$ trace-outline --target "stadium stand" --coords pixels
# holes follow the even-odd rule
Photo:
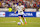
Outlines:
[[[21,4],[25,6],[25,10],[26,9],[30,8],[35,9],[35,7],[37,11],[39,11],[40,5],[40,0],[0,0],[0,8],[7,8],[11,7],[14,11],[15,9],[15,8],[18,4],[18,2],[22,2],[23,3]]]

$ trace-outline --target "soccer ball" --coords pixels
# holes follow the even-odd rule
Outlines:
[[[16,23],[19,25],[21,25],[21,22]]]

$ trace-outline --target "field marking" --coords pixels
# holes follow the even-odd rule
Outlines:
[[[4,22],[0,22],[1,23],[15,23],[17,21],[12,21],[8,22],[6,21]]]
[[[18,23],[15,21],[11,21],[9,22],[0,22],[1,23]],[[37,23],[35,24],[40,24],[40,21],[39,23],[37,22],[27,22],[30,23],[35,23],[33,24]]]

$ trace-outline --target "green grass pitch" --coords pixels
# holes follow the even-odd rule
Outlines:
[[[1,17],[0,18],[0,27],[35,27],[40,27],[40,18],[34,17],[26,17],[27,23],[27,24],[24,23],[24,26],[22,25],[18,25],[17,22],[19,22],[19,18],[17,17],[3,17],[5,18]],[[22,21],[24,22],[24,20]]]

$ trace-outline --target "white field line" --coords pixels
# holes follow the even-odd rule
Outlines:
[[[8,22],[4,21],[6,22],[0,22],[1,23],[15,23],[17,21],[12,21]]]
[[[1,23],[18,23],[16,21],[12,21],[8,22],[6,21],[4,22],[0,22]],[[40,22],[27,22],[30,23],[35,23],[33,24],[37,23],[35,24],[40,24]]]

